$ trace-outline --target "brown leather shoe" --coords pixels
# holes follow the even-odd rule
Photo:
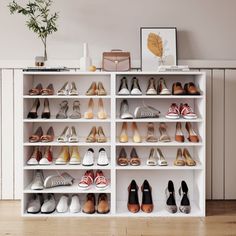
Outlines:
[[[185,93],[188,95],[200,95],[200,93],[198,89],[194,83],[192,82],[188,82],[190,83],[186,83],[184,87]]]
[[[97,212],[99,214],[106,214],[110,212],[109,201],[108,203],[108,198],[107,194],[103,193],[101,193],[101,195],[100,193],[98,197]]]
[[[183,88],[181,83],[179,82],[177,82],[173,84],[172,87],[172,94],[175,95],[184,95],[185,94],[185,90]]]
[[[182,130],[182,126],[180,122],[177,122],[176,125],[175,140],[178,142],[184,142],[184,138],[185,140]]]
[[[95,203],[96,205],[95,199],[95,195],[92,193],[88,193],[90,194],[87,194],[86,202],[84,203],[83,208],[83,212],[87,214],[94,214],[95,212]]]
[[[140,209],[139,201],[138,196],[138,187],[135,181],[136,180],[132,180],[128,188],[129,195],[128,196],[128,201],[127,206],[129,211],[133,213],[137,213]]]
[[[191,123],[190,122],[186,122],[186,125],[185,125],[187,132],[188,130],[189,136],[188,138],[189,142],[193,142],[195,143],[199,142],[199,137],[196,133],[192,127]]]
[[[147,180],[145,180],[142,185],[141,189],[143,193],[142,198],[142,202],[141,207],[142,211],[146,213],[150,213],[152,212],[154,207],[152,197],[152,189],[150,185]]]
[[[132,148],[130,155],[130,165],[135,166],[139,166],[141,163],[140,159],[137,153],[135,148]]]

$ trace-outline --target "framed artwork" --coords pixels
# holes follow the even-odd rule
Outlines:
[[[140,30],[141,64],[142,71],[157,71],[158,67],[162,65],[177,65],[177,31],[175,27],[141,27]]]

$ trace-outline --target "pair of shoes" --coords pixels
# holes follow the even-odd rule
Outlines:
[[[92,82],[92,83],[86,93],[87,96],[96,96],[94,95],[102,96],[106,96],[107,94],[107,93],[102,83],[103,82],[98,82],[98,84],[95,83],[97,82]]]
[[[27,162],[27,165],[50,165],[52,163],[53,157],[52,151],[50,146],[46,147],[45,148],[44,155],[42,155],[42,152],[41,152],[39,147],[34,147],[33,153],[32,154],[30,158]]]
[[[60,143],[64,143],[68,142],[71,143],[75,143],[79,142],[79,138],[78,137],[74,126],[72,126],[70,130],[68,126],[66,126],[63,131],[56,140]]]
[[[94,117],[94,102],[92,98],[91,97],[88,103],[88,109],[84,114],[84,118],[87,119],[93,119]],[[99,97],[98,106],[98,119],[107,119],[107,114],[104,107],[103,102],[104,101],[100,98]]]
[[[181,182],[181,186],[179,189],[179,194],[181,198],[180,202],[179,211],[183,213],[188,214],[191,212],[191,208],[189,199],[188,194],[188,187],[185,181],[183,181]],[[168,212],[172,213],[176,213],[178,209],[177,208],[175,197],[175,191],[173,182],[171,180],[168,182],[168,186],[166,189],[166,208]]]
[[[59,111],[56,116],[56,119],[67,119],[68,117],[67,112],[68,112],[69,107],[68,105],[68,101],[65,100],[61,102],[59,106],[60,106],[60,107]],[[71,119],[79,119],[81,118],[80,107],[80,102],[77,100],[73,102],[73,111],[71,115],[69,117]]]
[[[37,86],[29,90],[29,95],[32,96],[42,95],[44,96],[53,95],[54,93],[54,89],[52,84],[50,84],[45,88],[43,88],[41,83],[37,84]]]
[[[44,199],[42,194],[33,194],[33,195],[29,201],[28,205],[27,206],[27,213],[32,214],[36,214],[41,212],[43,214],[50,214],[54,212],[56,208],[56,201],[54,195],[55,194],[48,193]]]
[[[69,96],[74,96],[78,95],[77,86],[76,88],[75,82],[72,82],[70,86],[69,87],[69,82],[66,82],[62,87],[62,88],[58,90],[57,95],[62,96],[71,95]]]
[[[149,142],[157,142],[158,140],[161,142],[170,142],[171,140],[171,139],[167,132],[167,125],[163,122],[160,123],[159,128],[160,135],[159,140],[156,135],[155,136],[155,132],[154,123],[153,122],[149,122],[147,126],[149,127],[147,127],[148,131],[147,129],[147,134],[146,141]]]
[[[126,77],[123,77],[120,82],[119,91],[118,90],[118,95],[142,95],[142,91],[139,85],[139,82],[137,78],[135,77],[132,78],[131,84],[131,88],[129,91],[127,79]]]
[[[148,167],[149,166],[157,166],[155,165],[163,166],[167,166],[168,164],[161,150],[158,147],[157,149],[151,148],[149,156],[146,163]]]
[[[121,143],[125,143],[129,141],[128,132],[127,128],[128,130],[127,122],[123,122],[121,132],[119,138],[119,140]],[[142,142],[142,139],[139,133],[138,128],[136,122],[132,122],[132,126],[133,136],[133,142],[138,143]]]
[[[38,98],[34,100],[32,107],[30,111],[27,116],[28,119],[36,119],[38,118],[38,114],[37,113],[40,105],[40,101]],[[51,114],[50,113],[49,101],[46,97],[46,99],[44,99],[44,106],[43,111],[41,117],[41,118],[46,119],[50,119]]]
[[[183,117],[185,119],[196,119],[197,117],[196,112],[195,114],[191,106],[190,107],[187,103],[183,104],[181,103],[179,107],[178,107],[176,103],[172,103],[169,109],[167,115],[166,113],[166,118],[171,119],[180,119],[178,118]]]
[[[96,208],[96,198],[94,193],[90,193],[88,194],[87,194],[85,203],[84,203],[82,211],[87,214],[93,214],[97,211],[98,214],[106,214],[110,212],[110,209],[109,202],[107,194],[103,193],[100,193],[98,197],[97,206]]]
[[[65,213],[69,211],[71,213],[77,213],[81,211],[81,208],[79,196],[77,194],[73,194],[71,197],[71,200],[69,200],[69,196],[66,194],[65,194],[61,196],[58,202],[56,207],[56,211],[59,213]]]
[[[97,170],[95,174],[95,176],[93,170],[87,170],[83,176],[82,177],[78,185],[81,189],[85,190],[92,189],[90,188],[94,186],[93,185],[99,190],[104,190],[108,188],[109,186],[109,182],[107,178],[105,176],[101,170]]]
[[[147,180],[144,180],[144,181],[141,187],[142,195],[142,197],[141,210],[146,213],[150,213],[153,211],[154,207],[152,197],[152,189],[150,185]],[[128,188],[128,200],[127,207],[130,212],[135,213],[139,212],[140,211],[140,207],[138,195],[138,186],[135,180],[132,180]]]
[[[130,113],[129,108],[128,102],[125,98],[121,103],[120,108],[120,118],[123,119],[143,118],[159,118],[160,115],[160,111],[153,107],[145,104],[141,106],[136,107],[134,112],[134,116]]]
[[[94,150],[91,148],[89,148],[86,152],[83,159],[82,164],[84,166],[93,166],[95,161],[94,162],[95,157]],[[105,166],[109,165],[109,160],[106,152],[104,148],[100,148],[98,153],[98,157],[97,164],[99,166]]]
[[[183,88],[181,83],[179,82],[177,82],[172,85],[172,94],[175,95],[200,95],[199,89],[196,86],[193,82],[186,83]]]
[[[33,143],[37,142],[41,142],[45,143],[52,142],[54,139],[54,132],[53,127],[49,127],[49,129],[48,129],[46,134],[44,136],[43,134],[43,130],[41,126],[39,127],[38,127],[36,131],[29,137],[29,142]]]
[[[132,166],[139,166],[141,163],[141,161],[137,153],[135,148],[132,148],[131,152],[130,153],[130,159],[128,159],[126,151],[123,147],[120,151],[119,155],[117,159],[117,164],[121,166],[127,166],[129,164]]]
[[[156,82],[154,78],[150,78],[148,84],[147,90],[146,91],[146,95],[158,95],[156,94],[163,95],[169,95],[171,94],[168,88],[167,88],[165,80],[162,78],[160,78],[156,86]]]
[[[97,142],[99,143],[103,143],[107,142],[107,139],[105,135],[102,127],[100,125],[97,129],[95,126],[93,126],[89,134],[86,139],[86,142],[91,143]]]
[[[174,165],[177,166],[196,166],[196,161],[194,160],[193,159],[190,154],[187,148],[184,148],[183,151],[179,148],[177,151],[176,160],[174,161]]]
[[[66,165],[68,162],[71,165],[79,165],[81,164],[81,160],[79,151],[78,147],[73,146],[70,151],[69,148],[70,147],[61,147],[61,149],[57,159],[55,160],[55,164],[58,165]]]
[[[190,141],[188,142],[192,142],[196,143],[199,142],[199,137],[195,131],[192,127],[192,126],[190,122],[186,122],[186,123],[185,127],[188,133],[188,138],[186,138]],[[184,142],[185,138],[184,139],[184,135],[182,131],[182,126],[180,122],[178,122],[176,123],[176,127],[175,140],[178,142]]]

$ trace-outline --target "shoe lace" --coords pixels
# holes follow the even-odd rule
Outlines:
[[[179,111],[178,107],[174,104],[172,104],[169,109],[169,113],[174,113],[172,112],[177,113],[175,112],[179,113]]]
[[[186,103],[182,110],[182,114],[186,109],[187,113],[194,113],[192,107],[191,107],[187,104]]]
[[[98,175],[95,179],[94,182],[97,184],[95,185],[103,184],[107,184],[108,182],[106,178],[104,178],[106,177],[102,175]]]
[[[80,183],[85,183],[89,185],[93,183],[93,180],[91,176],[89,175],[84,175],[81,179]]]

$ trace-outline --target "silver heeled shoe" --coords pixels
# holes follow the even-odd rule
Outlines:
[[[68,118],[67,113],[69,107],[68,106],[68,102],[65,100],[61,102],[60,105],[60,109],[56,116],[56,119],[66,119]]]
[[[70,119],[80,119],[81,118],[80,107],[80,102],[77,100],[73,102],[73,111],[71,115],[70,114]]]
[[[61,134],[57,139],[58,142],[63,143],[68,142],[68,132],[69,128],[70,127],[66,126]]]

